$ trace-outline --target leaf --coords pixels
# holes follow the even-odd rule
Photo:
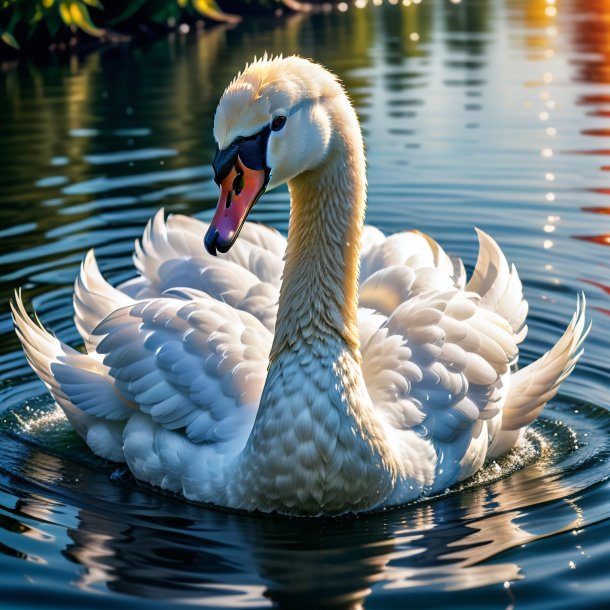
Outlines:
[[[42,11],[38,5],[30,21],[31,24],[35,24],[39,22],[43,19],[45,12]]]
[[[192,4],[196,11],[202,15],[216,21],[219,21],[229,23],[238,23],[243,20],[240,16],[223,12],[218,5],[215,0],[193,0]]]
[[[59,13],[63,22],[68,26],[72,25],[73,21],[68,4],[64,2],[61,2],[59,8]]]
[[[20,48],[19,44],[11,32],[3,32],[0,36],[0,37],[4,43],[13,48],[17,50],[21,49]]]
[[[99,37],[105,34],[105,30],[95,26],[90,17],[87,7],[80,2],[71,2],[69,7],[71,16],[74,24],[80,29],[89,34],[96,37]]]

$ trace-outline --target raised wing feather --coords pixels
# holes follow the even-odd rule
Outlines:
[[[81,265],[80,271],[75,281],[73,302],[75,311],[74,318],[75,324],[85,344],[88,353],[95,357],[95,349],[100,339],[91,333],[101,320],[118,308],[133,304],[133,300],[130,296],[112,286],[104,279],[99,270],[93,250],[89,250],[86,255]]]
[[[77,351],[62,342],[44,328],[38,319],[32,320],[27,314],[20,292],[17,292],[11,307],[15,328],[23,346],[28,361],[44,383],[62,409],[77,432],[88,444],[97,455],[115,461],[124,461],[122,449],[122,433],[124,424],[133,412],[129,405],[120,399],[115,390],[113,381],[108,374],[107,368],[99,361]]]
[[[496,312],[509,322],[518,337],[518,342],[522,341],[527,333],[525,322],[529,306],[523,296],[521,281],[515,266],[509,265],[497,243],[486,233],[477,229],[480,245],[478,258],[473,275],[467,285],[466,290],[475,292],[482,297],[481,302],[483,306]]]
[[[123,399],[133,404],[159,424],[170,430],[184,428],[187,438],[194,442],[223,442],[243,437],[244,442],[253,423],[264,382],[272,335],[256,318],[205,295],[187,302],[174,298],[162,298],[145,301],[118,310],[103,320],[93,333],[102,338],[97,347]]]
[[[274,229],[253,223],[245,223],[239,238],[228,253],[215,257],[208,254],[203,247],[203,240],[209,224],[186,216],[172,214],[165,221],[162,209],[148,222],[141,242],[137,242],[134,263],[141,276],[120,286],[122,291],[137,299],[154,298],[173,288],[191,288],[205,293],[238,309],[249,312],[260,320],[270,332],[274,330],[280,281],[283,269],[283,256],[286,246],[286,239]]]
[[[393,426],[422,425],[421,431],[435,440],[452,441],[479,419],[487,419],[497,415],[499,395],[497,391],[500,377],[508,371],[508,366],[516,351],[516,347],[512,330],[498,315],[479,309],[476,296],[454,291],[446,293],[431,293],[413,298],[399,306],[369,337],[362,347],[363,365],[367,386],[375,404],[382,410]]]
[[[578,300],[576,312],[563,335],[553,348],[537,360],[514,374],[503,415],[502,430],[517,430],[529,424],[536,419],[544,406],[557,392],[559,386],[571,372],[582,353],[581,346],[589,331],[590,325],[586,325],[585,306],[585,296]]]
[[[360,277],[362,282],[377,271],[396,265],[409,267],[413,271],[424,268],[441,270],[445,275],[455,278],[459,283],[462,279],[463,267],[460,263],[454,263],[438,243],[428,236],[418,231],[406,231],[383,238],[383,233],[375,228],[366,226],[364,230]]]
[[[525,334],[524,319],[527,309],[516,270],[510,268],[497,244],[486,234],[479,232],[481,248],[473,279],[465,292],[465,273],[461,261],[452,261],[431,238],[417,232],[397,234],[384,239],[375,231],[365,238],[360,294],[361,315],[360,328],[364,376],[371,398],[389,426],[397,430],[412,429],[431,441],[438,458],[435,489],[443,489],[445,482],[468,476],[483,464],[490,442],[499,434],[502,408],[507,395],[511,364],[517,360],[518,343]]]

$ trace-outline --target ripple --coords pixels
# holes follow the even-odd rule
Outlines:
[[[89,155],[84,156],[85,161],[93,165],[104,165],[108,164],[129,162],[158,159],[176,156],[179,153],[173,149],[137,149],[129,151],[119,151],[101,154]]]
[[[134,187],[155,183],[171,181],[182,181],[200,177],[211,177],[212,171],[210,167],[206,166],[202,167],[195,167],[155,172],[110,178],[101,177],[73,184],[63,189],[63,193],[67,195],[85,195],[102,193],[125,188]]]
[[[43,188],[51,187],[60,186],[69,182],[69,178],[65,176],[52,176],[48,177],[42,178],[36,181],[36,186]]]
[[[29,400],[3,417],[0,433],[14,438],[4,470],[17,485],[23,500],[13,519],[16,527],[27,528],[38,561],[48,562],[57,549],[85,569],[75,586],[96,589],[112,584],[113,591],[162,600],[176,597],[206,605],[241,605],[247,600],[259,605],[267,597],[287,608],[320,606],[332,600],[332,608],[347,608],[370,595],[369,584],[378,583],[383,591],[430,590],[458,591],[521,579],[519,567],[509,561],[487,562],[500,554],[564,532],[582,531],[589,521],[589,510],[583,507],[581,492],[605,470],[603,458],[610,452],[610,421],[604,409],[564,402],[549,410],[517,450],[441,497],[424,500],[402,508],[347,519],[315,520],[271,519],[211,510],[153,491],[125,476],[111,477],[114,467],[91,455],[64,418],[62,412],[45,398]],[[47,532],[62,515],[66,501],[77,508],[66,536],[55,538]],[[34,528],[23,520],[35,518],[39,524]],[[595,439],[586,435],[597,429]]]
[[[74,128],[69,131],[69,135],[74,138],[89,138],[97,136],[100,134],[100,130],[89,128]]]

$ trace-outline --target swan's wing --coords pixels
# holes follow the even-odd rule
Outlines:
[[[453,290],[446,293],[431,293],[415,297],[402,304],[389,317],[362,311],[361,322],[363,369],[368,390],[374,403],[395,428],[413,427],[421,424],[432,438],[449,442],[480,418],[491,418],[499,412],[497,391],[500,378],[505,374],[517,351],[514,334],[509,325],[496,314],[478,307],[478,296]]]
[[[500,455],[512,447],[517,440],[521,429],[534,421],[548,402],[555,396],[560,385],[572,371],[583,352],[581,346],[589,332],[591,325],[586,323],[586,301],[583,293],[582,300],[578,298],[576,311],[564,333],[557,343],[550,350],[537,360],[512,375],[501,419],[501,429],[494,439],[489,451],[491,458]]]
[[[503,397],[506,392],[503,383],[517,352],[516,338],[510,325],[496,313],[479,306],[479,296],[454,289],[446,293],[431,292],[413,297],[399,306],[388,316],[363,310],[360,319],[364,378],[371,398],[381,417],[391,429],[399,431],[411,430],[422,438],[428,439],[436,451],[438,461],[434,487],[442,489],[445,482],[466,476],[482,465],[488,445],[487,422],[499,416]]]
[[[195,443],[228,441],[249,431],[254,419],[262,391],[272,337],[268,330],[254,317],[204,295],[201,299],[188,301],[172,298],[161,298],[141,302],[120,309],[110,315],[95,329],[94,334],[102,337],[97,347],[122,399],[150,416],[153,421],[170,430],[185,428],[186,437]]]
[[[280,233],[269,227],[253,223],[246,223],[242,229],[240,237],[228,253],[211,256],[205,250],[202,243],[209,224],[186,216],[172,214],[165,221],[163,210],[159,210],[147,225],[141,242],[136,242],[134,262],[140,276],[119,286],[120,290],[137,300],[159,297],[166,291],[176,288],[189,288],[203,292],[238,309],[249,312],[256,317],[273,333],[275,323],[286,240]]]
[[[502,272],[490,277],[484,286],[487,296],[463,291],[464,279],[463,265],[452,260],[434,240],[419,232],[399,233],[386,238],[377,230],[369,229],[364,234],[363,269],[359,295],[360,307],[370,310],[360,315],[360,329],[365,380],[373,401],[396,429],[421,425],[433,439],[450,442],[480,418],[491,418],[499,412],[497,390],[510,364],[517,356],[517,338],[509,321],[495,311],[503,304],[500,295],[507,293],[507,285],[518,283],[518,305],[523,300],[517,275],[512,276],[501,252],[491,238],[482,241],[480,261],[492,260]],[[476,277],[485,275],[479,266]]]
[[[479,240],[479,252],[477,262],[472,276],[465,289],[481,295],[481,305],[496,312],[508,321],[516,334],[519,343],[524,339],[527,333],[527,327],[525,321],[528,311],[528,305],[523,295],[522,284],[515,266],[510,266],[498,245],[489,235],[476,228]]]
[[[364,229],[362,240],[362,248],[360,278],[361,284],[368,280],[375,273],[395,266],[408,268],[414,272],[427,270],[428,278],[435,276],[448,278],[452,287],[463,288],[465,283],[465,274],[464,267],[460,259],[453,259],[449,257],[438,243],[427,235],[418,231],[406,231],[385,237],[383,233],[375,228],[367,225]],[[416,292],[422,292],[427,289],[422,278],[415,288]]]
[[[120,399],[116,393],[107,369],[100,361],[77,351],[62,342],[44,328],[38,319],[33,320],[28,316],[22,300],[21,293],[17,292],[11,306],[15,329],[22,344],[27,360],[46,386],[77,432],[98,456],[115,461],[124,461],[122,446],[122,432],[125,420],[134,412],[129,405]]]
[[[80,271],[75,281],[73,299],[75,324],[85,344],[88,353],[95,357],[96,353],[96,348],[100,338],[91,334],[94,329],[104,318],[117,309],[134,303],[134,299],[124,292],[113,287],[105,280],[99,270],[93,250],[89,250],[86,255],[81,265]]]
[[[413,429],[433,443],[442,466],[437,465],[436,484],[442,486],[448,472],[462,479],[479,468],[486,457],[500,455],[515,445],[522,427],[533,421],[572,369],[580,354],[580,346],[587,333],[584,320],[584,305],[579,308],[564,335],[552,350],[536,362],[511,376],[510,368],[517,360],[519,344],[526,335],[525,317],[528,309],[516,269],[508,264],[496,241],[479,230],[480,250],[473,277],[463,291],[463,272],[452,273],[447,258],[432,247],[428,252],[421,241],[409,250],[407,240],[389,245],[376,233],[371,234],[373,244],[366,254],[369,273],[360,286],[360,305],[370,309],[361,311],[360,326],[365,381],[373,402],[393,430]],[[448,284],[455,280],[455,288],[448,289]],[[424,237],[416,234],[411,243]]]
[[[378,231],[370,230],[364,235],[363,261],[359,300],[360,306],[369,310],[361,314],[360,330],[362,341],[363,370],[370,395],[381,416],[405,448],[400,450],[405,460],[415,460],[406,447],[414,442],[408,431],[428,440],[437,456],[434,490],[443,489],[446,483],[469,476],[482,465],[491,442],[499,434],[502,406],[506,397],[510,366],[518,356],[517,344],[525,334],[523,322],[527,309],[516,270],[509,268],[500,249],[487,235],[480,233],[481,251],[473,279],[466,292],[464,267],[460,260],[451,259],[434,240],[418,232],[401,233],[385,238]]]

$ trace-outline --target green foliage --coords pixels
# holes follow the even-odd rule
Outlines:
[[[166,27],[168,23],[175,23],[185,19],[206,18],[215,21],[234,23],[240,21],[241,17],[224,13],[215,0],[131,0],[127,3],[123,0],[0,0],[0,56],[16,52],[25,47],[44,47],[53,42],[67,42],[80,32],[94,38],[102,38],[107,34],[109,28],[128,32],[137,30],[138,25],[161,25]],[[266,0],[254,0],[261,3]]]
[[[1,40],[6,44],[9,46],[13,47],[15,49],[19,51],[20,47],[18,43],[12,33],[8,32],[3,32],[0,36]]]
[[[91,19],[87,5],[99,9],[104,9],[98,0],[72,0],[68,1],[46,0],[3,0],[0,21],[1,40],[5,44],[17,49],[21,46],[18,41],[32,40],[43,28],[51,39],[55,38],[61,30],[62,25],[79,29],[93,36],[98,37],[104,35],[104,30],[96,26]]]

